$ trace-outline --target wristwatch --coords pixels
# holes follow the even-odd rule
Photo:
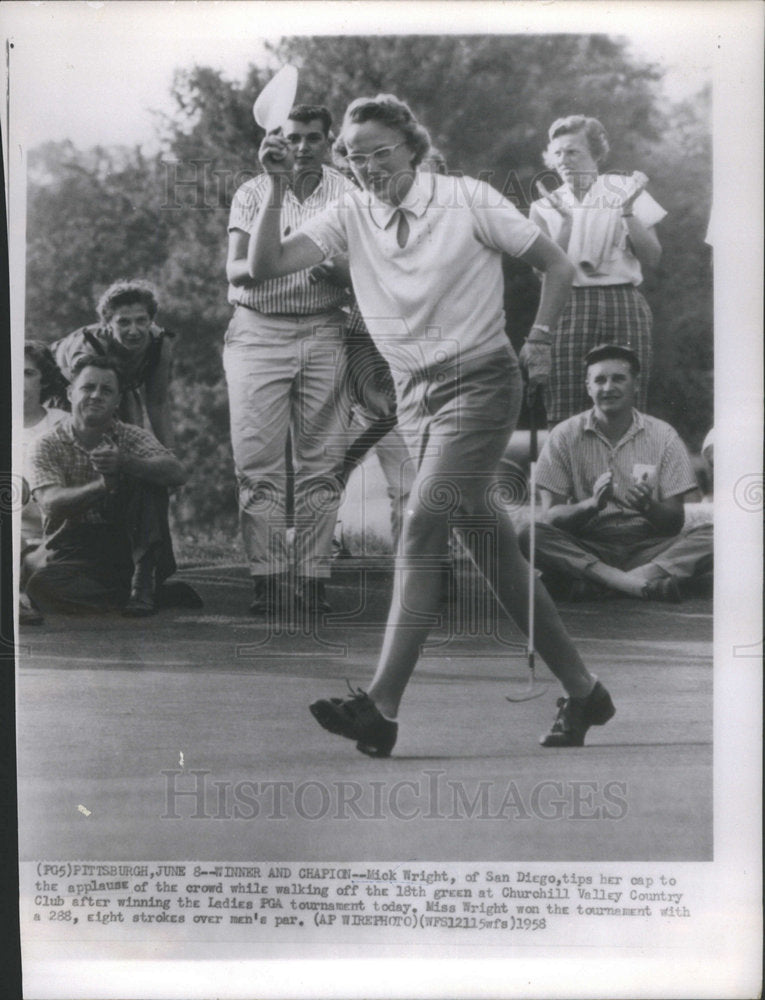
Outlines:
[[[550,346],[552,342],[550,326],[544,324],[534,323],[531,327],[531,331],[537,330],[544,334],[546,339],[539,337],[532,339],[530,335],[526,338],[528,343],[535,344],[543,344],[547,346]]]

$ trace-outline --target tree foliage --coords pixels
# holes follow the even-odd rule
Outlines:
[[[646,292],[654,312],[654,369],[649,392],[649,410],[673,424],[692,447],[699,448],[713,421],[713,294],[711,249],[705,242],[711,202],[711,142],[709,128],[711,93],[707,90],[669,111],[666,133],[653,152],[652,190],[670,214],[660,228],[663,252],[659,270],[646,284]]]
[[[391,91],[410,103],[453,169],[488,179],[524,211],[528,205],[550,122],[576,111],[601,118],[612,142],[611,169],[644,170],[651,179],[650,190],[670,214],[658,233],[665,249],[659,272],[649,277],[644,287],[655,314],[655,363],[649,409],[673,423],[691,444],[697,445],[712,420],[711,256],[704,242],[710,199],[709,93],[677,106],[661,106],[657,67],[630,59],[621,40],[599,35],[519,36],[401,36],[285,37],[271,54],[300,68],[299,102],[328,104],[338,126],[345,106],[353,97]],[[163,152],[150,158],[135,148],[77,150],[71,143],[48,143],[31,152],[29,164],[26,336],[51,340],[95,318],[95,304],[103,288],[117,277],[146,276],[159,287],[162,323],[177,332],[174,403],[179,450],[193,477],[176,504],[176,517],[190,524],[235,517],[227,402],[219,353],[231,310],[226,300],[225,263],[228,209],[236,187],[257,172],[257,146],[263,134],[252,119],[252,102],[270,74],[254,65],[241,85],[205,66],[177,73],[172,86],[173,110],[156,122]],[[531,320],[538,294],[536,280],[526,267],[505,261],[508,333],[517,346]]]
[[[485,176],[490,170],[494,185],[501,188],[511,171],[522,171],[522,181],[538,170],[547,127],[556,117],[580,111],[606,120],[615,146],[631,159],[637,144],[658,138],[662,124],[654,93],[659,73],[650,66],[629,63],[622,44],[606,36],[591,35],[487,36],[298,37],[284,39],[276,48],[276,54],[300,67],[300,98],[327,104],[339,117],[352,98],[390,91],[408,102],[428,128],[435,144],[445,153],[449,163],[468,174]]]
[[[30,153],[27,236],[26,328],[29,336],[49,340],[94,319],[95,304],[103,288],[120,275],[149,276],[167,255],[172,238],[167,219],[160,210],[160,193],[154,182],[156,163],[144,158],[140,150],[95,148],[83,153],[67,142],[45,144]]]

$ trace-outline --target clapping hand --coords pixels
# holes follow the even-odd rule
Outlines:
[[[122,458],[119,448],[113,443],[105,439],[90,453],[90,458],[93,469],[103,477],[105,484],[109,490],[116,485],[122,462]]]
[[[644,479],[635,483],[628,488],[625,495],[625,505],[641,513],[645,514],[651,506],[652,490],[650,483]]]
[[[649,181],[648,176],[640,171],[635,171],[631,176],[634,183],[634,187],[630,194],[625,197],[620,206],[621,212],[630,211],[635,201],[639,195],[646,187]]]
[[[597,510],[603,510],[609,501],[613,499],[613,472],[609,470],[599,476],[596,480],[593,486],[593,499],[595,502]]]
[[[550,191],[541,179],[536,182],[536,187],[540,197],[544,200],[556,211],[564,218],[572,218],[572,209],[565,204],[559,189]]]

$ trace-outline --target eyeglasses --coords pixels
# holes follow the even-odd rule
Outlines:
[[[348,152],[345,157],[348,162],[354,167],[360,168],[366,166],[369,161],[373,160],[380,165],[384,164],[390,160],[393,151],[400,146],[405,145],[405,140],[393,145],[380,147],[367,154]]]
[[[294,146],[298,146],[304,140],[311,144],[318,144],[324,141],[326,138],[323,133],[317,132],[311,132],[304,134],[292,133],[286,136],[287,142]]]

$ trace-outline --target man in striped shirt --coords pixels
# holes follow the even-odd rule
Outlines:
[[[541,491],[542,519],[536,526],[536,562],[554,580],[575,581],[568,595],[573,599],[597,598],[611,590],[649,600],[680,601],[680,585],[712,568],[712,525],[706,524],[684,531],[683,495],[697,488],[696,478],[686,448],[670,424],[634,410],[640,368],[637,355],[628,347],[605,343],[586,354],[586,389],[595,406],[562,422],[551,431],[537,464],[537,483]],[[528,532],[522,533],[522,544],[528,548]]]
[[[250,611],[258,615],[282,607],[284,574],[287,570],[285,445],[290,432],[295,470],[295,551],[299,596],[308,612],[327,611],[323,580],[329,576],[332,540],[342,488],[335,471],[348,443],[348,434],[339,397],[343,364],[344,288],[323,277],[310,276],[310,269],[265,281],[253,281],[247,273],[247,251],[252,225],[271,186],[263,173],[242,185],[235,194],[230,211],[227,274],[234,313],[226,333],[223,357],[230,403],[231,433],[238,488],[241,532],[255,589]],[[324,162],[329,150],[331,118],[325,107],[298,105],[291,110],[286,133],[295,160],[282,216],[283,236],[289,235],[353,185]]]

